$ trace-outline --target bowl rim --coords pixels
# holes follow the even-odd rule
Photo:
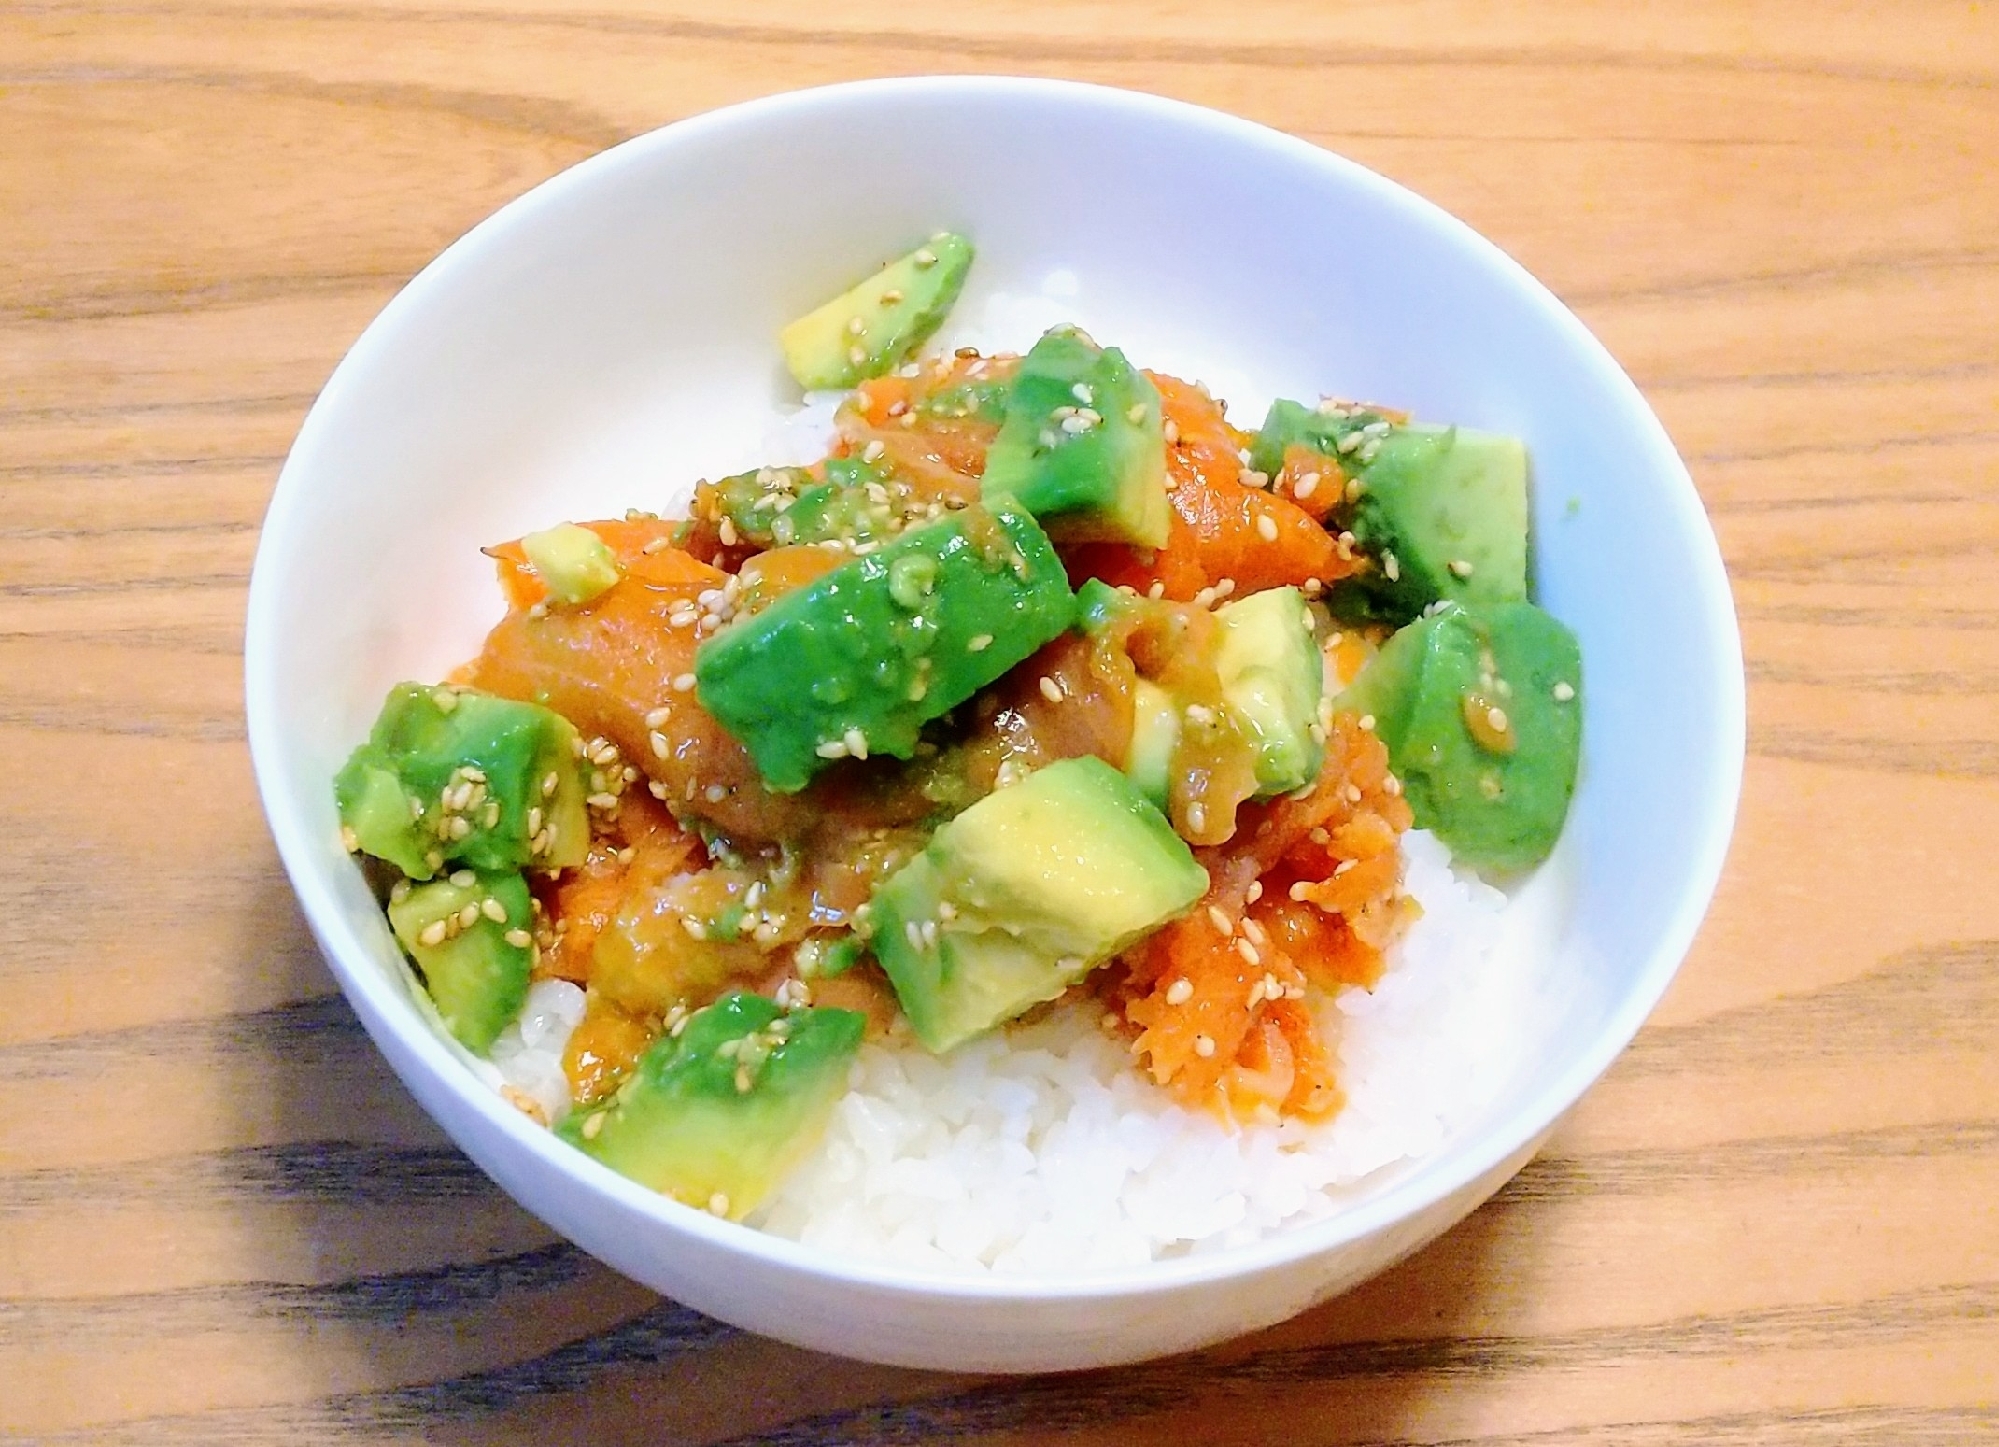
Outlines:
[[[246,731],[258,791],[278,852],[315,940],[347,998],[385,1056],[420,1069],[497,1134],[566,1180],[561,1187],[595,1195],[665,1233],[760,1258],[765,1265],[884,1292],[933,1299],[1072,1302],[1139,1297],[1255,1275],[1363,1241],[1404,1223],[1533,1149],[1629,1044],[1682,965],[1718,886],[1739,806],[1746,739],[1746,691],[1736,614],[1718,544],[1691,477],[1654,412],[1610,352],[1556,296],[1505,251],[1433,202],[1344,156],[1266,125],[1197,104],[1135,90],[1057,79],[979,75],[861,79],[758,97],[671,122],[587,157],[506,203],[433,258],[377,314],[338,363],[309,410],[280,470],[262,525],[248,592],[244,653]],[[1704,680],[1719,702],[1710,738],[1723,772],[1705,790],[1682,896],[1603,1028],[1567,1069],[1535,1085],[1488,1131],[1414,1162],[1406,1177],[1330,1215],[1211,1253],[1051,1276],[942,1273],[840,1255],[690,1208],[619,1175],[535,1125],[464,1065],[372,961],[373,951],[346,923],[307,818],[288,795],[274,666],[281,644],[275,633],[283,582],[277,557],[296,545],[307,463],[349,390],[421,315],[428,297],[499,245],[518,224],[679,147],[777,121],[823,125],[844,109],[956,98],[1108,109],[1145,122],[1190,129],[1330,175],[1438,233],[1510,287],[1622,396],[1638,426],[1633,442],[1668,483],[1663,500],[1693,547],[1690,605],[1702,632],[1716,640]]]

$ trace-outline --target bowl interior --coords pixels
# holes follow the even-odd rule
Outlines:
[[[840,87],[737,108],[641,138],[559,177],[485,223],[434,263],[373,325],[327,386],[285,467],[259,549],[249,626],[248,703],[256,765],[276,838],[315,928],[370,1027],[397,1037],[399,1067],[495,1122],[507,1117],[410,1008],[405,973],[374,903],[338,848],[329,781],[395,680],[436,677],[472,653],[501,606],[482,546],[555,521],[679,503],[694,479],[757,462],[778,410],[795,402],[772,340],[780,324],[937,228],[965,231],[980,247],[973,281],[945,337],[1027,345],[1040,316],[1071,318],[1146,366],[1205,380],[1251,426],[1271,396],[1350,395],[1524,437],[1532,448],[1538,596],[1581,635],[1587,677],[1584,773],[1560,856],[1565,879],[1531,951],[1545,987],[1531,1066],[1478,1123],[1374,1200],[1375,1225],[1433,1199],[1543,1131],[1629,1037],[1676,967],[1710,894],[1732,818],[1741,757],[1741,674],[1732,614],[1711,533],[1665,435],[1628,381],[1574,319],[1506,258],[1443,214],[1357,167],[1255,126],[1153,99],[1043,82],[931,81]],[[1271,1251],[1305,1249],[1366,1225],[1335,1220]],[[663,1201],[655,1214],[683,1230],[711,1229]],[[751,1252],[790,1249],[737,1232]]]

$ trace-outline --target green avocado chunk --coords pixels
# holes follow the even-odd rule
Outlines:
[[[748,749],[764,781],[774,790],[793,793],[835,758],[878,754],[910,759],[923,724],[955,707],[1069,627],[1074,604],[1062,563],[1034,519],[1019,504],[1001,498],[990,511],[976,505],[910,531],[780,597],[761,612],[735,621],[699,646],[694,665],[700,701]]]
[[[1399,631],[1336,700],[1337,708],[1372,715],[1420,827],[1433,831],[1463,863],[1506,871],[1525,869],[1543,861],[1560,835],[1576,779],[1581,739],[1581,662],[1578,641],[1565,625],[1531,603],[1513,601],[1475,610],[1451,603]]]
[[[609,1167],[683,1203],[737,1220],[753,1210],[815,1144],[847,1084],[848,1070],[864,1036],[865,1017],[857,1012],[823,1008],[785,1010],[760,995],[734,991],[688,1017],[677,1035],[664,1036],[642,1056],[632,1075],[602,1108],[571,1115],[558,1126],[557,1134]]]
[[[818,543],[836,539],[845,542],[879,542],[929,517],[929,502],[906,483],[855,457],[828,459],[823,482],[802,468],[763,468],[705,484],[697,494],[696,511],[718,522],[726,518],[737,540],[760,549]]]
[[[1374,564],[1366,573],[1338,584],[1328,599],[1335,610],[1400,623],[1442,598],[1475,606],[1525,600],[1528,541],[1528,461],[1524,445],[1516,438],[1463,428],[1397,423],[1366,409],[1339,408],[1326,413],[1283,400],[1274,403],[1252,448],[1251,466],[1275,477],[1290,446],[1303,445],[1332,459],[1358,484],[1358,495],[1337,509],[1329,525],[1351,531],[1359,548]]]
[[[1170,797],[1172,761],[1182,733],[1182,712],[1177,702],[1166,689],[1142,677],[1134,684],[1132,733],[1122,770],[1151,805],[1166,810]]]
[[[975,253],[970,242],[960,235],[939,232],[922,246],[893,261],[871,277],[783,328],[779,340],[791,375],[807,390],[844,389],[891,370],[937,330],[961,291]]]
[[[552,710],[463,688],[403,683],[391,689],[367,742],[356,749],[335,779],[336,802],[354,848],[392,863],[413,879],[429,879],[454,860],[482,869],[570,867],[583,861],[588,845],[586,787],[577,763],[577,730]]]
[[[1076,328],[1057,328],[1044,335],[1024,357],[1006,398],[1000,430],[989,450],[981,489],[986,500],[1013,495],[1062,541],[1111,541],[1158,549],[1166,544],[1169,519],[1160,397],[1155,386],[1116,349],[1102,349]]]
[[[1304,597],[1296,587],[1264,589],[1216,610],[1222,631],[1217,666],[1224,700],[1245,726],[1254,744],[1258,798],[1293,791],[1317,779],[1326,749],[1318,714],[1324,691],[1324,666]]]
[[[872,944],[919,1041],[939,1053],[1057,996],[1103,961],[1192,906],[1208,890],[1208,876],[1163,816],[1122,773],[1093,756],[1055,762],[979,801],[940,829],[923,852],[876,888],[870,904]]]
[[[398,940],[420,970],[427,990],[451,1035],[475,1054],[486,1055],[499,1033],[517,1016],[528,993],[533,955],[531,899],[520,873],[463,870],[431,883],[416,885],[388,904],[388,916]]]
[[[594,532],[577,524],[565,523],[521,538],[522,551],[555,599],[568,605],[588,602],[614,586],[622,577],[614,551]]]

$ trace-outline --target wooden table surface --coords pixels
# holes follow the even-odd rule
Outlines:
[[[1078,1442],[1939,1444],[1999,1440],[1999,162],[1999,12],[1971,5],[1606,5],[981,3],[924,9],[887,0],[121,0],[116,6],[0,3],[0,1260],[0,1436],[59,1442],[865,1443]],[[608,1272],[513,1206],[431,1128],[363,1038],[303,929],[253,796],[239,704],[243,596],[261,512],[303,410],[368,318],[440,247],[510,197],[612,142],[697,111],[774,90],[859,76],[943,71],[1032,72],[1149,89],[1243,113],[1350,155],[1449,207],[1523,260],[1605,338],[1663,415],[1714,515],[1737,591],[1751,680],[1750,758],[1737,842],[1710,921],[1658,1017],[1521,1178],[1455,1232],[1387,1277],[1283,1327],[1192,1358],[1080,1377],[980,1381],[820,1359],[710,1323]]]

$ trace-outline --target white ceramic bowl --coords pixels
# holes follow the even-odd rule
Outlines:
[[[462,1148],[523,1205],[599,1258],[682,1302],[753,1331],[836,1353],[926,1367],[1012,1371],[1099,1366],[1196,1346],[1280,1320],[1357,1283],[1442,1233],[1505,1182],[1630,1039],[1677,969],[1711,896],[1735,813],[1744,743],[1743,673],[1731,602],[1713,536],[1679,458],[1634,386],[1569,311],[1499,250],[1413,194],[1312,145],[1225,115],[1142,95],[1049,81],[946,78],[862,83],[775,97],[674,124],[592,158],[509,205],[432,262],[375,320],[331,378],[294,443],[265,522],[250,593],[246,671],[249,737],[268,820],[309,922],[359,1017],[402,1079]],[[1534,453],[1538,597],[1580,634],[1588,679],[1584,774],[1560,853],[1574,886],[1548,929],[1546,967],[1557,1009],[1527,1068],[1478,1121],[1330,1218],[1231,1252],[1058,1280],[952,1279],[847,1262],[680,1207],[588,1161],[500,1101],[425,1022],[382,914],[337,842],[330,779],[396,679],[436,677],[472,653],[500,607],[480,545],[562,519],[673,503],[697,476],[737,464],[786,395],[774,332],[882,258],[942,227],[969,233],[981,250],[963,310],[994,290],[1033,291],[1051,276],[1070,316],[1147,365],[1211,381],[1222,396],[1343,393],[1525,436]]]

